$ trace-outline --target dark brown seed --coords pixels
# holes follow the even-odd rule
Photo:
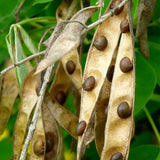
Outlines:
[[[76,128],[76,134],[79,136],[81,136],[83,133],[86,127],[86,122],[84,121],[80,121]]]
[[[91,91],[95,86],[95,78],[93,76],[89,76],[91,77],[88,77],[82,85],[83,89],[86,91]]]
[[[127,57],[125,57],[121,60],[120,64],[120,68],[122,72],[126,73],[132,70],[133,68],[133,64],[129,58]]]
[[[123,156],[122,153],[118,152],[116,153],[112,156],[110,160],[123,160]]]
[[[120,25],[120,28],[122,33],[126,33],[130,31],[129,26],[129,24],[128,19],[126,19],[122,21]]]
[[[117,0],[115,1],[110,5],[110,9],[113,9],[123,1],[121,0]],[[122,6],[121,8],[116,10],[115,13],[115,15],[117,15],[121,13],[124,7]]]
[[[108,43],[106,37],[105,36],[101,36],[98,40],[98,41],[95,40],[93,44],[98,50],[102,51],[106,48]]]
[[[128,103],[127,102],[123,102],[118,106],[117,111],[117,112],[120,118],[128,118],[131,114],[131,110]]]
[[[114,71],[114,65],[111,65],[108,69],[107,73],[107,77],[108,81],[112,82],[113,75]]]
[[[39,140],[35,141],[33,148],[34,149],[34,153],[37,155],[43,155],[44,153],[44,141],[42,140]]]
[[[71,60],[69,60],[66,64],[66,68],[69,74],[72,74],[75,70],[76,66],[74,62]]]
[[[56,95],[55,97],[59,104],[63,105],[65,101],[66,97],[65,93],[63,91],[59,91]]]
[[[55,135],[52,133],[51,132],[47,132],[46,135],[46,152],[50,152],[54,146],[54,141]]]

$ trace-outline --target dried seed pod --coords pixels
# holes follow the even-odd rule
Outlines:
[[[75,70],[76,66],[75,63],[71,60],[69,60],[66,65],[66,68],[69,74],[72,74]]]
[[[91,91],[95,86],[95,80],[94,76],[89,76],[82,85],[83,89],[86,91]]]
[[[54,139],[55,135],[51,132],[48,132],[44,135],[46,135],[46,152],[50,152],[52,149],[54,145]]]
[[[122,33],[126,33],[130,31],[129,26],[129,24],[128,19],[126,19],[122,21],[120,25],[120,28]]]
[[[120,62],[120,67],[121,71],[125,73],[130,72],[133,68],[133,64],[129,58],[128,57],[124,57]]]
[[[112,2],[109,8],[112,9],[113,9],[123,1],[121,0],[116,0]],[[116,10],[115,13],[115,15],[119,15],[122,11],[124,7],[122,6],[121,8]]]
[[[76,134],[79,136],[81,136],[83,133],[86,127],[86,122],[84,121],[80,121],[77,126],[76,129]]]
[[[34,142],[34,146],[33,149],[34,149],[34,153],[39,156],[39,155],[43,155],[44,153],[44,141],[42,140],[38,140]]]
[[[64,104],[66,97],[65,93],[63,91],[59,91],[56,95],[55,97],[59,104],[62,104],[60,105]]]
[[[108,81],[112,82],[113,75],[114,71],[114,65],[111,65],[108,69],[107,73],[107,77]]]
[[[122,153],[118,152],[116,153],[112,156],[110,160],[123,160],[123,156]]]
[[[128,103],[127,102],[124,102],[120,103],[120,104],[117,109],[117,112],[120,118],[128,118],[131,114],[131,110]]]
[[[105,50],[105,48],[106,48],[108,43],[106,37],[105,36],[101,36],[98,40],[95,40],[93,44],[97,49],[101,51]]]

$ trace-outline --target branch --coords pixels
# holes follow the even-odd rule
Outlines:
[[[53,65],[49,67],[48,67],[44,76],[44,81],[41,88],[37,102],[37,103],[34,113],[31,123],[29,127],[29,129],[26,140],[24,144],[23,151],[22,149],[21,155],[19,160],[25,160],[26,158],[28,148],[32,137],[36,127],[37,121],[41,106],[42,106],[43,101],[47,87],[48,83],[49,82],[53,67],[55,66]]]
[[[42,51],[42,52],[37,53],[30,56],[12,65],[6,68],[0,72],[0,76],[1,76],[7,72],[8,71],[12,69],[17,66],[19,66],[27,61],[28,61],[38,56],[45,54],[46,51]]]

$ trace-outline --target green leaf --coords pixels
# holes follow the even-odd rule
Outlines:
[[[160,151],[156,159],[156,160],[160,160]]]
[[[31,53],[35,54],[37,51],[35,46],[31,38],[25,30],[20,26],[17,27],[19,28],[24,42],[27,47],[30,51]]]
[[[17,28],[15,26],[14,30],[15,36],[15,47],[16,57],[15,55],[16,59],[16,63],[17,62],[25,58],[25,54],[24,54],[22,46],[21,41],[18,34]],[[23,82],[25,78],[28,73],[28,71],[27,64],[25,63],[20,66],[16,67],[17,77],[20,88],[21,89]]]
[[[127,160],[156,160],[156,157],[157,159],[159,152],[160,154],[160,146],[148,145],[141,145],[143,146],[139,146],[134,148],[130,150],[129,159]]]
[[[156,75],[154,70],[150,64],[148,62],[140,53],[141,52],[137,52],[136,55],[136,82],[135,99],[135,104],[134,115],[136,115],[139,111],[143,109],[143,108],[146,104],[150,98],[153,93],[156,83]]]
[[[35,0],[34,4],[33,5],[37,4],[50,2],[54,0]]]

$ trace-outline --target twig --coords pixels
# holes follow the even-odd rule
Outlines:
[[[37,53],[25,58],[25,59],[22,60],[6,68],[0,72],[0,76],[1,76],[7,72],[8,71],[12,69],[17,66],[19,66],[27,61],[28,61],[38,56],[45,54],[46,51],[42,51],[42,52]]]
[[[37,103],[34,113],[31,123],[29,127],[29,129],[25,143],[23,149],[21,153],[20,159],[18,160],[25,160],[27,153],[28,148],[30,143],[30,141],[32,137],[36,127],[37,121],[41,106],[42,106],[43,101],[47,87],[48,83],[49,82],[53,67],[55,66],[53,65],[49,67],[48,67],[44,76],[44,80],[41,88],[37,102]]]

